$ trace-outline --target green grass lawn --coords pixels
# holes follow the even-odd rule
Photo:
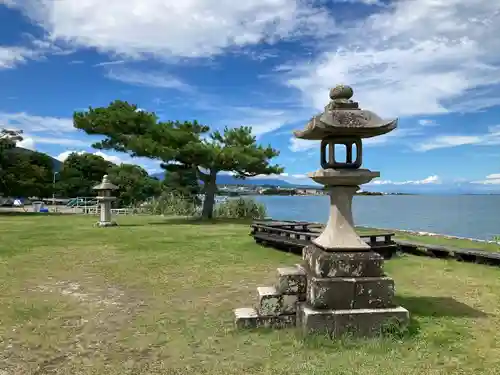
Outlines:
[[[119,217],[120,228],[93,228],[94,217],[76,216],[0,215],[0,374],[194,374],[308,374],[500,374],[500,268],[421,257],[406,256],[386,262],[386,270],[396,281],[398,301],[412,313],[412,336],[401,339],[393,338],[333,342],[321,337],[304,338],[294,329],[275,331],[236,331],[233,326],[232,309],[252,305],[256,302],[256,286],[271,285],[276,281],[276,266],[296,264],[300,257],[257,245],[250,236],[248,223],[222,222],[215,224],[196,224],[157,217]]]

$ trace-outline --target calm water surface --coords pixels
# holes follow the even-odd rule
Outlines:
[[[403,196],[389,195],[391,196],[355,196],[353,204],[353,214],[356,225],[384,228],[400,229],[422,231],[489,240],[495,235],[500,235],[500,195],[483,195],[467,196],[463,195],[449,196],[435,196],[425,195]],[[311,221],[326,223],[329,212],[329,198],[325,196],[257,196],[256,200],[265,204],[267,208],[268,215],[274,219]]]

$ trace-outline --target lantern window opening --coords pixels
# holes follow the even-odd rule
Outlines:
[[[362,162],[362,144],[360,138],[348,138],[333,137],[324,139],[321,143],[321,166],[325,169],[333,168],[334,169],[356,169],[360,167]],[[345,148],[338,146],[344,146]]]

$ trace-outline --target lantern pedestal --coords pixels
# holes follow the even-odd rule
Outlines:
[[[346,169],[342,170],[325,169],[310,173],[308,176],[316,182],[324,185],[329,190],[330,200],[330,214],[329,219],[322,233],[315,239],[311,242],[327,251],[370,251],[370,246],[358,236],[354,228],[352,212],[352,200],[354,195],[359,188],[359,185],[369,182],[374,178],[379,177],[380,173],[364,169],[350,170]]]
[[[100,212],[100,219],[95,225],[95,226],[100,227],[106,227],[119,226],[116,222],[112,220],[111,215],[111,202],[115,200],[117,198],[113,197],[97,197],[98,202],[99,200]]]

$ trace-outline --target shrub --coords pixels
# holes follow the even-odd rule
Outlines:
[[[178,216],[195,216],[199,215],[201,207],[198,197],[187,197],[178,193],[166,192],[159,197],[153,199],[143,207],[147,213],[155,215]]]
[[[229,218],[240,218],[261,219],[266,217],[266,208],[264,204],[256,202],[253,198],[243,198],[241,197],[236,199],[228,199],[216,205],[214,209],[214,217]]]

